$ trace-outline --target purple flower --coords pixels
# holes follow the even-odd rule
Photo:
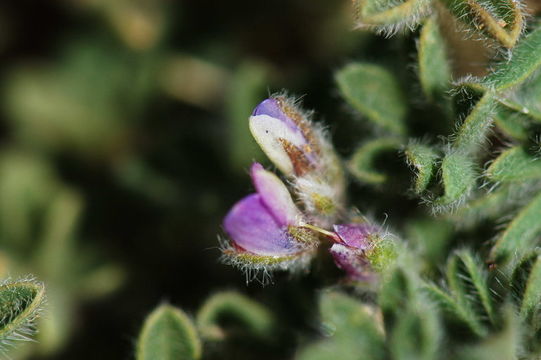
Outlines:
[[[346,272],[347,276],[350,280],[364,282],[373,280],[377,273],[385,269],[396,257],[396,250],[394,241],[384,235],[378,227],[365,223],[356,224],[334,225],[334,232],[332,237],[335,242],[329,250],[337,266]]]
[[[303,204],[303,209],[310,222],[322,227],[327,227],[334,223],[344,207],[344,200],[345,182],[341,164],[331,145],[327,139],[323,130],[309,120],[309,116],[301,111],[296,105],[294,101],[283,96],[276,96],[265,100],[256,107],[249,120],[250,128],[253,136],[270,160],[287,176],[292,180],[297,197]]]
[[[292,175],[301,176],[317,168],[319,160],[319,145],[311,125],[304,114],[282,95],[265,100],[256,107],[250,118],[250,129],[255,139],[272,162],[286,175]]]
[[[249,195],[235,204],[224,219],[224,228],[230,239],[232,247],[226,250],[227,255],[239,256],[247,262],[260,263],[269,263],[269,259],[264,257],[281,258],[291,260],[315,245],[317,239],[311,231],[300,226],[303,219],[302,215],[294,203],[288,190],[279,178],[271,172],[267,171],[258,163],[254,163],[251,168],[251,176],[257,193]]]

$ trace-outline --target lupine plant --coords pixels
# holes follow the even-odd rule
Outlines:
[[[295,100],[284,92],[273,95],[256,106],[245,125],[274,166],[267,168],[255,162],[249,172],[255,192],[238,201],[225,216],[220,243],[223,263],[235,266],[251,281],[270,286],[273,272],[284,271],[306,277],[317,258],[331,258],[341,273],[319,296],[319,339],[299,342],[293,359],[538,359],[541,355],[541,255],[538,249],[541,232],[541,170],[538,126],[541,119],[541,28],[526,4],[516,0],[409,0],[405,1],[353,0],[357,28],[367,28],[387,36],[412,31],[417,37],[415,63],[418,91],[406,91],[405,80],[384,65],[367,62],[351,62],[336,71],[335,83],[343,100],[367,130],[357,136],[361,144],[346,160],[334,149],[330,132]],[[199,311],[194,323],[179,310],[163,304],[148,317],[138,342],[137,359],[150,359],[159,352],[172,359],[201,359],[201,345],[225,341],[234,334],[222,319],[231,318],[239,329],[265,337],[280,331],[269,310],[236,293],[215,294]],[[457,76],[453,56],[456,33],[462,42],[472,38],[492,57],[476,76]],[[386,202],[390,216],[380,222],[369,201],[357,203],[348,193],[359,187],[370,190]],[[412,200],[416,206],[406,212],[391,211]],[[156,334],[173,334],[165,341]]]
[[[163,6],[128,2],[87,1],[80,4],[103,16],[126,48],[116,54],[91,44],[64,51],[62,66],[14,71],[6,88],[6,106],[15,139],[33,152],[31,156],[15,147],[0,159],[0,234],[6,245],[0,275],[37,273],[53,294],[46,303],[44,284],[30,277],[0,282],[0,351],[5,352],[20,340],[31,340],[38,327],[43,354],[57,349],[70,333],[75,298],[99,297],[122,284],[123,270],[94,259],[81,259],[79,246],[71,243],[83,202],[78,192],[64,185],[38,155],[69,149],[87,161],[111,153],[106,167],[120,187],[134,190],[155,203],[167,206],[178,194],[173,184],[140,160],[134,134],[127,130],[129,121],[140,113],[152,89],[203,108],[212,108],[224,81],[231,80],[230,130],[238,135],[250,133],[266,158],[247,167],[254,191],[232,204],[218,230],[217,257],[225,266],[233,266],[251,287],[273,288],[275,282],[308,277],[318,287],[317,294],[297,292],[298,299],[287,299],[290,306],[300,303],[318,316],[309,329],[289,329],[276,304],[264,304],[233,290],[213,293],[192,316],[165,301],[148,315],[133,345],[136,360],[244,359],[257,354],[260,359],[275,359],[273,352],[300,360],[357,359],[539,359],[541,355],[541,147],[539,136],[541,117],[541,27],[534,0],[353,0],[351,10],[355,31],[378,33],[378,41],[395,35],[395,44],[384,50],[388,61],[352,61],[336,68],[333,87],[355,130],[348,134],[358,146],[351,152],[333,137],[342,123],[332,128],[287,91],[279,91],[244,108],[266,77],[253,63],[245,66],[230,80],[227,71],[184,54],[176,55],[156,50],[165,29]],[[203,69],[206,92],[175,82],[194,68]],[[459,52],[465,43],[483,55],[479,63],[464,71]],[[406,38],[416,44],[408,58],[393,61],[397,47],[406,46]],[[245,141],[231,145],[231,152],[243,158]],[[143,55],[132,61],[134,52]],[[36,220],[35,213],[47,215]]]

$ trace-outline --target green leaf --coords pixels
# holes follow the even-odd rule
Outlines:
[[[521,35],[524,25],[524,16],[520,4],[513,0],[445,0],[449,7],[456,17],[472,28],[472,30],[489,36],[497,41],[503,46],[507,48],[513,48]]]
[[[228,329],[221,326],[220,321],[226,318],[230,321],[234,321],[247,333],[264,338],[268,338],[272,335],[272,331],[274,326],[274,318],[267,308],[236,292],[222,292],[214,295],[208,299],[198,312],[196,319],[197,325],[202,336],[206,339],[215,341],[224,340],[228,334]]]
[[[539,100],[541,97],[541,72],[536,71],[521,84],[520,84],[516,90],[505,92],[500,94],[499,101],[504,105],[539,122],[541,119],[541,103]]]
[[[7,281],[0,285],[0,351],[5,352],[7,347],[13,345],[15,341],[22,340],[31,340],[31,336],[36,332],[35,320],[39,317],[45,298],[45,289],[43,284],[30,279],[27,280]]]
[[[451,153],[444,157],[441,167],[441,176],[444,189],[444,194],[433,201],[434,211],[441,211],[455,207],[461,203],[470,193],[476,182],[476,175],[475,166],[470,157],[460,153]]]
[[[320,314],[324,331],[328,333],[326,339],[304,348],[296,358],[298,360],[325,360],[337,358],[348,360],[355,360],[359,358],[359,354],[363,354],[363,358],[370,359],[384,359],[385,352],[383,331],[381,327],[381,320],[375,308],[364,304],[357,299],[337,291],[331,291],[325,290],[320,297]]]
[[[496,313],[489,289],[488,280],[488,273],[481,262],[476,259],[469,251],[461,250],[452,255],[447,263],[446,274],[448,291],[445,291],[437,286],[432,284],[426,285],[426,290],[432,299],[436,301],[446,313],[451,321],[461,323],[469,328],[473,334],[482,337],[487,334],[487,321],[491,324],[496,324]]]
[[[397,153],[401,146],[401,141],[395,138],[377,138],[379,139],[372,140],[364,144],[359,148],[356,151],[348,163],[348,168],[355,177],[362,182],[370,184],[380,184],[385,183],[388,179],[388,175],[381,172],[374,168],[377,156],[378,156],[384,153],[393,152]]]
[[[496,101],[494,96],[491,92],[487,92],[477,103],[466,118],[460,127],[455,137],[453,144],[453,148],[464,153],[471,154],[477,152],[480,147],[485,143],[489,129],[491,127],[496,106]]]
[[[501,106],[500,106],[494,118],[494,121],[499,130],[512,139],[522,141],[527,140],[529,136],[528,131],[532,123],[531,119],[527,116],[519,112],[510,110]]]
[[[355,337],[364,333],[375,341],[381,343],[383,339],[382,325],[381,320],[378,316],[377,309],[364,304],[359,300],[340,292],[327,290],[322,292],[319,303],[320,309],[320,315],[324,326],[334,333],[349,333]]]
[[[511,87],[519,84],[526,80],[529,76],[541,66],[541,28],[538,28],[522,39],[513,51],[510,59],[499,64],[496,69],[482,80],[482,83],[485,87],[499,91],[505,90]]]
[[[487,334],[487,330],[480,322],[478,318],[471,308],[461,303],[455,298],[435,284],[427,284],[424,289],[432,300],[436,302],[440,307],[448,316],[452,322],[458,322],[466,326],[474,335],[481,337]]]
[[[438,319],[438,315],[431,304],[425,304],[421,303],[417,308],[410,308],[402,314],[389,335],[389,347],[393,359],[400,360],[406,360],[421,359],[425,360],[434,359],[439,359],[438,353],[440,342],[440,325]]]
[[[239,171],[244,171],[255,159],[261,163],[265,158],[262,152],[252,136],[248,128],[248,119],[254,108],[261,100],[268,86],[268,69],[262,64],[249,62],[241,65],[234,74],[226,96],[226,112],[228,120],[228,127],[229,143],[228,147],[232,167]]]
[[[414,189],[415,193],[419,194],[426,190],[430,182],[433,178],[435,174],[436,164],[439,154],[432,148],[428,146],[416,143],[410,143],[405,150],[405,154],[407,159],[408,164],[416,169],[416,177],[414,185]]]
[[[452,75],[445,43],[439,28],[437,18],[431,16],[425,23],[421,31],[418,48],[419,76],[422,88],[426,96],[432,100],[443,100],[446,96],[445,92],[449,90]]]
[[[425,218],[419,218],[410,220],[406,225],[407,238],[413,245],[420,254],[420,258],[428,262],[435,268],[440,268],[447,256],[446,251],[452,236],[454,228],[453,224],[443,219],[435,219],[430,216]]]
[[[523,257],[518,258],[515,262],[511,264],[512,272],[507,284],[511,295],[511,299],[518,308],[520,308],[531,271],[534,266],[537,262],[540,254],[537,250],[535,250],[525,254]]]
[[[537,245],[538,235],[541,231],[541,221],[539,221],[539,214],[541,214],[541,193],[538,193],[514,218],[508,225],[504,232],[498,238],[491,251],[490,257],[492,261],[498,261],[507,259],[510,255],[522,255]]]
[[[433,304],[429,302],[424,293],[420,291],[422,284],[414,268],[415,264],[411,261],[418,261],[411,258],[401,258],[397,266],[382,285],[378,295],[378,301],[383,313],[386,333],[388,340],[388,346],[393,359],[435,359],[440,341],[439,318]]]
[[[504,151],[498,158],[497,157],[485,172],[485,176],[492,181],[497,182],[507,182],[522,181],[541,178],[541,160],[533,157],[527,153],[523,147],[517,146]]]
[[[358,23],[358,27],[374,27],[379,30],[391,34],[403,28],[414,28],[420,21],[430,10],[431,0],[409,0],[399,3],[389,0],[353,0]]]
[[[450,260],[447,267],[447,276],[449,287],[459,301],[472,309],[476,309],[480,319],[488,318],[491,323],[495,324],[496,316],[490,294],[487,280],[488,274],[485,268],[469,251],[461,250],[456,253]]]
[[[509,211],[515,206],[522,197],[521,194],[516,194],[517,191],[524,193],[521,189],[513,189],[509,186],[504,185],[493,191],[488,192],[469,202],[460,207],[454,212],[448,215],[447,217],[462,227],[470,227],[476,224],[477,222],[488,219],[496,219]]]
[[[502,311],[504,322],[502,329],[479,343],[470,345],[462,346],[453,358],[468,360],[512,360],[521,359],[522,357],[518,356],[521,348],[521,331],[519,327],[519,322],[511,306],[504,306]]]
[[[136,360],[186,360],[199,359],[201,356],[201,344],[195,328],[190,320],[184,312],[170,305],[161,305],[152,312],[146,319],[138,339],[136,349]]]
[[[541,305],[541,256],[538,255],[530,268],[529,275],[525,284],[520,307],[520,315],[525,318],[531,317],[534,313]],[[515,284],[513,282],[513,287]]]
[[[352,63],[338,71],[336,75],[336,81],[343,97],[354,109],[358,111],[379,127],[393,134],[402,135],[406,133],[405,120],[407,113],[407,106],[404,94],[393,74],[381,66],[364,63]]]

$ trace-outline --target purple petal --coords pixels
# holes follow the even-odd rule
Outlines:
[[[370,271],[369,265],[366,259],[364,259],[362,251],[339,244],[334,244],[329,250],[333,258],[335,263],[338,267],[346,272],[348,278],[357,281],[368,281],[373,275]]]
[[[258,105],[257,105],[252,114],[252,116],[265,115],[285,121],[291,121],[285,114],[282,110],[277,99],[270,98],[263,101]]]
[[[294,203],[288,190],[281,180],[273,173],[265,170],[262,165],[258,163],[254,163],[251,168],[251,174],[252,180],[257,191],[261,198],[263,203],[268,209],[278,224],[282,226],[291,225],[296,225],[301,218],[300,212]]]
[[[307,151],[310,147],[309,141],[300,126],[283,112],[277,99],[267,99],[257,106],[249,120],[250,130],[254,138],[259,145],[272,162],[283,172],[287,175],[292,175],[295,171],[291,151],[298,151],[312,163],[316,162],[316,155],[314,151]]]
[[[247,251],[255,254],[272,256],[279,255],[286,255],[294,253],[298,250],[290,239],[285,228],[279,225],[263,203],[260,194],[252,194],[237,202],[224,219],[224,229],[236,245]]]
[[[363,250],[369,249],[370,245],[368,237],[371,233],[377,232],[378,229],[375,226],[366,224],[343,224],[341,225],[334,225],[333,227],[336,233],[341,239],[345,244],[351,247]]]

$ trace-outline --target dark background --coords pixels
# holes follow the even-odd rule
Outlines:
[[[324,280],[316,274],[291,280],[279,273],[267,288],[254,281],[247,285],[242,272],[219,263],[218,235],[222,236],[220,221],[231,205],[251,190],[246,170],[253,158],[265,161],[250,138],[247,121],[251,108],[270,93],[284,89],[302,97],[306,107],[316,109],[317,120],[325,119],[342,152],[348,153],[356,138],[350,134],[351,115],[338,98],[332,71],[361,54],[360,44],[376,43],[364,58],[375,58],[386,46],[381,39],[352,30],[350,1],[302,0],[257,1],[138,1],[76,0],[52,1],[20,0],[0,3],[0,82],[2,94],[0,121],[0,194],[6,210],[0,216],[0,248],[6,260],[5,275],[18,276],[31,273],[48,285],[49,301],[46,318],[66,317],[56,341],[50,346],[46,328],[41,329],[39,345],[22,345],[14,358],[51,359],[133,359],[133,345],[145,316],[160,302],[167,301],[194,315],[207,296],[218,290],[236,289],[268,305],[284,323],[273,344],[224,345],[231,359],[254,358],[282,359],[294,353],[296,341],[317,330],[312,316],[315,308],[311,294]],[[42,250],[44,228],[56,225],[47,216],[57,193],[65,190],[75,194],[81,209],[71,234],[72,252],[58,248],[50,253]],[[50,194],[38,172],[28,174],[11,169],[28,160],[37,168],[46,168],[54,184]],[[94,280],[92,291],[81,291],[87,273],[102,266],[113,268]],[[225,350],[219,346],[204,350],[208,358],[225,358]],[[16,183],[2,187],[3,179],[13,175]],[[18,225],[13,219],[15,213],[27,220]],[[69,208],[59,221],[68,217]]]

